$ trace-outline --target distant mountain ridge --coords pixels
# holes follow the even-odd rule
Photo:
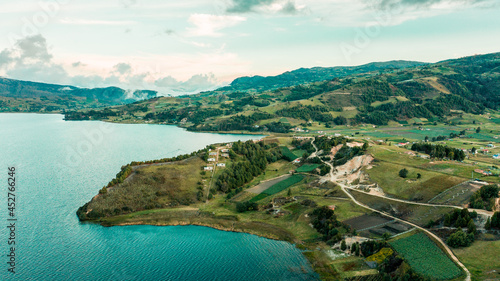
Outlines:
[[[0,112],[52,112],[63,111],[69,109],[92,108],[125,104],[141,100],[153,98],[157,96],[157,91],[141,90],[137,90],[131,93],[123,89],[117,87],[95,88],[83,88],[67,85],[60,85],[17,80],[0,77]]]
[[[374,62],[358,66],[347,66],[325,67],[302,68],[285,72],[279,75],[266,77],[262,76],[244,77],[237,78],[228,86],[218,89],[225,91],[245,91],[254,90],[258,92],[262,91],[278,89],[279,88],[295,86],[303,84],[323,81],[358,74],[384,70],[400,69],[424,65],[428,63],[421,62],[398,60],[384,62]]]
[[[135,91],[130,97],[126,90],[116,87],[94,88],[83,88],[67,85],[62,85],[34,82],[17,80],[0,77],[0,96],[19,98],[38,98],[42,96],[57,96],[61,97],[68,96],[76,96],[96,100],[100,102],[112,104],[121,104],[127,101],[127,99],[131,99],[134,101],[141,97],[150,98],[156,97],[156,91],[145,91],[141,90]]]

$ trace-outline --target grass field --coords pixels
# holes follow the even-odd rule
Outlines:
[[[407,260],[411,267],[418,273],[429,277],[436,280],[447,280],[456,278],[462,275],[462,271],[458,267],[432,240],[423,233],[421,231],[420,233],[393,241],[389,242],[392,247]]]
[[[404,203],[369,195],[362,192],[352,190],[350,192],[356,199],[372,208],[382,211],[391,215],[416,224],[422,226],[426,224],[431,220],[435,221],[442,218],[447,213],[453,211],[453,208],[443,207],[439,207],[423,206]]]
[[[500,260],[498,256],[500,252],[500,241],[476,241],[471,246],[464,248],[454,250],[454,252],[469,270],[475,280],[498,280],[500,269]]]
[[[295,184],[303,180],[305,176],[301,175],[297,175],[297,174],[275,184],[250,200],[252,202],[256,202],[274,194],[278,193]]]
[[[306,164],[304,165],[303,165],[296,170],[296,172],[301,173],[307,173],[311,172],[321,166],[318,164]]]
[[[284,156],[291,160],[293,160],[297,158],[299,158],[299,156],[298,156],[291,151],[290,150],[288,147],[283,146],[281,147],[280,148],[283,155]]]

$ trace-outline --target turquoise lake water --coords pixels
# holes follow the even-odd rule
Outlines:
[[[301,252],[289,243],[271,240],[247,234],[220,231],[204,227],[190,226],[159,227],[155,226],[128,226],[108,228],[93,224],[79,223],[75,213],[77,208],[87,202],[119,171],[121,166],[132,161],[156,159],[187,153],[200,149],[209,144],[251,139],[259,136],[191,133],[173,126],[112,124],[100,122],[65,122],[60,115],[16,114],[0,114],[0,238],[0,280],[315,280],[316,276]],[[7,272],[9,247],[8,243],[7,174],[9,166],[16,166],[16,274]]]

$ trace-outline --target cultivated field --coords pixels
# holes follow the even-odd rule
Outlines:
[[[463,274],[458,266],[428,237],[423,233],[421,232],[411,236],[398,239],[389,242],[392,247],[407,260],[410,265],[416,272],[436,280],[447,280],[456,278]]]

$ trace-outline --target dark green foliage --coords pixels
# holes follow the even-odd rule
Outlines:
[[[259,121],[269,119],[275,117],[272,115],[267,113],[261,112],[256,112],[248,116],[239,114],[241,115],[232,116],[231,118],[223,120],[214,124],[202,124],[200,125],[196,124],[190,127],[189,126],[189,130],[196,131],[229,131],[240,130],[257,131],[261,131],[265,130],[266,126],[260,127],[256,127],[254,124]]]
[[[492,217],[490,221],[490,227],[493,228],[500,229],[500,212],[495,212]]]
[[[416,143],[412,145],[411,150],[428,154],[432,157],[441,159],[446,157],[452,160],[461,161],[465,160],[465,153],[460,149],[454,148],[447,146],[440,145],[436,145],[429,143]]]
[[[361,252],[362,253],[364,257],[368,257],[374,254],[384,247],[386,247],[387,243],[385,241],[381,241],[369,240],[360,244]]]
[[[266,168],[268,163],[270,163],[274,160],[281,158],[281,153],[278,149],[267,146],[262,142],[258,143],[251,141],[243,142],[239,141],[234,143],[232,149],[235,153],[243,156],[243,160],[239,161],[228,167],[220,174],[215,183],[217,190],[227,193],[235,189],[240,187],[249,182],[255,177],[261,174]]]
[[[341,250],[344,251],[348,248],[347,247],[345,240],[342,240],[341,245]]]
[[[248,211],[253,211],[258,210],[258,204],[254,202],[247,201],[245,202],[238,202],[236,205],[236,211],[242,213]]]
[[[313,153],[315,150],[310,139],[301,140],[297,139],[293,139],[295,140],[292,140],[292,145],[296,147],[298,149],[307,151],[309,153]]]
[[[450,236],[447,240],[447,244],[453,248],[466,247],[470,246],[474,241],[474,234],[470,233],[466,233],[461,230],[463,229],[459,229],[451,235]]]
[[[472,221],[474,217],[477,217],[477,213],[473,212],[470,212],[466,209],[459,210],[457,209],[452,212],[444,215],[443,220],[444,226],[448,227],[452,227],[463,228],[468,227],[469,223]]]
[[[499,197],[499,187],[495,184],[490,185],[482,186],[480,190],[475,192],[471,197],[469,206],[472,208],[477,209],[485,209],[491,211],[493,208],[495,203],[495,199]]]
[[[110,187],[123,182],[132,172],[132,168],[131,168],[130,164],[122,167],[120,172],[117,174],[115,178],[108,183],[107,187]]]
[[[405,168],[401,169],[399,172],[399,176],[402,178],[407,178],[409,171]]]
[[[341,234],[339,230],[344,225],[339,221],[338,221],[336,216],[333,211],[326,206],[325,206],[314,209],[311,215],[312,225],[317,231],[323,235],[323,241],[329,241],[334,244],[341,240]]]
[[[331,167],[327,165],[323,164],[320,167],[320,175],[323,176],[327,174],[331,171]]]
[[[281,116],[294,118],[298,119],[302,119],[306,121],[310,120],[322,122],[334,122],[334,119],[330,113],[329,114],[330,109],[324,106],[298,105],[299,106],[285,108],[276,112],[277,115]]]
[[[243,156],[243,160],[239,161],[228,167],[220,174],[215,183],[216,188],[220,191],[227,193],[238,188],[251,181],[256,176],[260,175],[266,168],[268,163],[275,161],[281,157],[281,152],[276,148],[272,148],[264,144],[263,142],[255,143],[252,141],[243,142],[239,141],[233,144],[232,149],[235,153]]]
[[[335,155],[334,160],[333,159],[334,166],[339,166],[343,165],[353,158],[364,154],[364,151],[362,147],[350,147],[346,145],[343,145],[338,151]]]

